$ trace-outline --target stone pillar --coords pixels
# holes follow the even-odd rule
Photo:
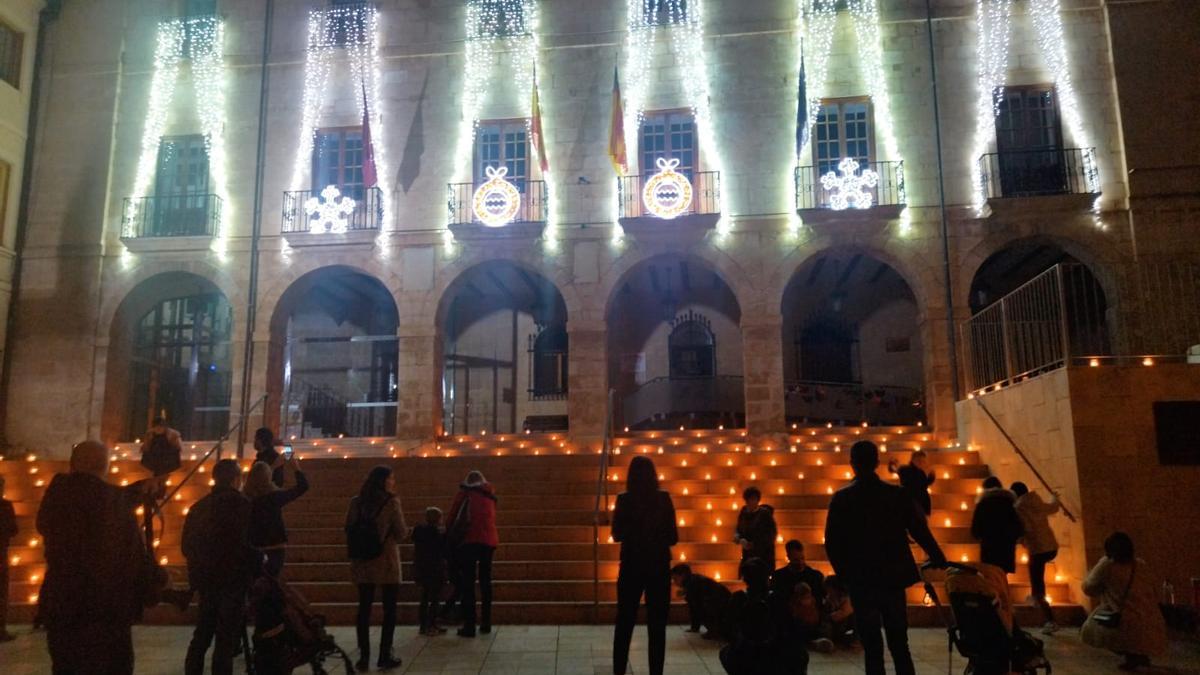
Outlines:
[[[567,324],[568,336],[568,415],[569,431],[572,438],[579,446],[601,443],[603,439],[608,386],[607,369],[607,334],[603,324],[579,324],[570,320]]]
[[[950,367],[951,351],[947,332],[945,308],[938,306],[926,307],[924,322],[919,328],[923,346],[924,396],[927,426],[939,432],[952,433],[956,429],[953,390],[953,378]],[[966,363],[962,358],[963,345],[957,341],[959,378],[960,384],[966,381],[965,371]],[[956,308],[956,318],[966,316],[967,308]],[[964,387],[962,395],[966,396]]]
[[[786,422],[784,398],[782,330],[782,314],[750,317],[743,315],[740,326],[742,338],[745,414],[747,430],[752,437],[786,434]]]
[[[398,340],[399,382],[396,435],[399,440],[398,450],[410,448],[415,445],[432,441],[441,430],[440,341],[431,326],[417,326],[407,327],[402,323],[397,335]]]

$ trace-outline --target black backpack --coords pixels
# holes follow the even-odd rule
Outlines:
[[[154,434],[143,452],[141,459],[141,464],[152,472],[155,477],[166,475],[180,468],[181,460],[179,448],[172,443],[166,434]]]
[[[365,517],[360,503],[358,516],[355,521],[346,527],[348,557],[352,560],[359,561],[373,560],[384,553],[384,543],[377,526],[377,520],[383,509],[391,503],[390,497],[376,511],[374,515],[369,518]]]

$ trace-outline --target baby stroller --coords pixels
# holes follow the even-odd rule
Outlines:
[[[951,611],[947,612],[930,580],[931,565],[927,564],[921,567],[924,589],[937,609],[948,632],[948,675],[952,672],[953,652],[955,648],[968,660],[964,675],[1006,675],[1011,672],[1027,675],[1034,675],[1043,670],[1050,675],[1053,667],[1045,657],[1043,642],[1013,626],[1013,635],[1009,636],[996,605],[996,597],[975,568],[954,563],[945,563],[948,569],[945,583]]]
[[[325,662],[332,659],[331,667],[336,670],[339,656],[346,673],[354,673],[351,659],[326,630],[324,617],[313,613],[307,600],[297,591],[278,579],[265,574],[255,581],[251,595],[255,628],[253,640],[253,657],[247,659],[248,665],[252,662],[254,675],[289,675],[297,667],[309,665],[315,675],[326,675]]]

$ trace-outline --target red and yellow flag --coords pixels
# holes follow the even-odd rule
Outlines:
[[[612,95],[612,113],[610,127],[610,136],[608,152],[615,171],[620,177],[627,172],[627,157],[624,126],[624,116],[617,70],[614,66],[614,77]]]
[[[543,174],[547,173],[550,167],[544,143],[544,136],[540,106],[536,70],[535,66],[533,76],[533,82],[531,99],[531,141],[537,154],[538,161]]]

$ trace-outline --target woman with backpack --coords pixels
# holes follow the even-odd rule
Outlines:
[[[474,638],[476,633],[475,581],[477,568],[480,589],[481,609],[478,631],[486,635],[491,632],[492,586],[492,559],[499,542],[496,524],[496,498],[493,488],[479,471],[471,471],[461,485],[449,511],[451,520],[447,530],[448,544],[455,549],[453,556],[460,566],[457,583],[461,585],[461,598],[463,625],[456,633],[461,637]]]
[[[358,495],[351,499],[346,519],[347,544],[353,582],[357,585],[359,599],[356,625],[359,656],[356,667],[360,673],[369,670],[370,648],[370,618],[376,586],[380,587],[383,620],[377,668],[387,670],[399,667],[402,661],[391,654],[396,623],[397,598],[401,576],[399,545],[409,534],[399,500],[395,493],[395,477],[390,467],[379,465],[370,471]]]

